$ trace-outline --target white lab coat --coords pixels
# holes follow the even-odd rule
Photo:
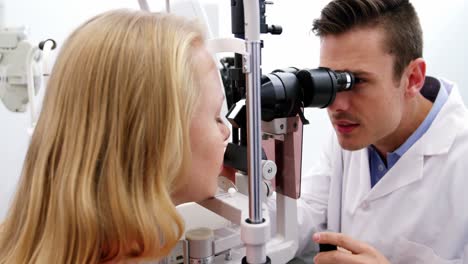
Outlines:
[[[447,101],[427,131],[399,160],[371,190],[368,154],[367,149],[356,151],[346,151],[341,149],[334,134],[323,156],[321,166],[303,177],[302,188],[302,195],[299,207],[299,251],[317,249],[317,245],[311,244],[312,233],[318,229],[327,229],[349,235],[354,238],[368,243],[380,251],[393,263],[417,264],[422,263],[468,263],[468,112],[454,84],[441,79],[441,89],[446,89],[449,95]]]

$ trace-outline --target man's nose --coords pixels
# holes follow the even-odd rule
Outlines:
[[[339,112],[346,111],[349,109],[350,101],[349,103],[350,97],[350,93],[347,91],[343,91],[345,92],[338,92],[336,95],[335,99],[332,104],[328,106],[328,109],[333,112]]]

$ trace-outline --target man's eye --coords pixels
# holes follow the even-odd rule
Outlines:
[[[358,84],[365,82],[366,80],[362,78],[358,77],[355,78],[355,83]]]

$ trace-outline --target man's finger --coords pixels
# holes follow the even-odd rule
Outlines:
[[[314,233],[313,239],[316,243],[323,244],[331,244],[345,249],[355,254],[359,254],[367,251],[368,247],[365,243],[355,240],[350,237],[340,233],[327,232]]]
[[[351,255],[351,254],[335,250],[335,251],[322,252],[318,254],[314,257],[314,263],[317,264],[334,264],[338,263],[343,264],[354,264],[363,263],[361,262],[360,261],[360,256],[356,255]]]

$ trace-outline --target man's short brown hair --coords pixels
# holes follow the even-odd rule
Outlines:
[[[332,0],[322,11],[319,19],[314,20],[312,31],[318,36],[323,37],[329,35],[338,35],[357,28],[374,27],[379,27],[383,29],[385,33],[384,46],[385,51],[395,56],[394,70],[393,74],[395,79],[399,79],[405,68],[411,61],[422,56],[423,44],[422,30],[420,24],[417,14],[412,4],[407,0]]]

